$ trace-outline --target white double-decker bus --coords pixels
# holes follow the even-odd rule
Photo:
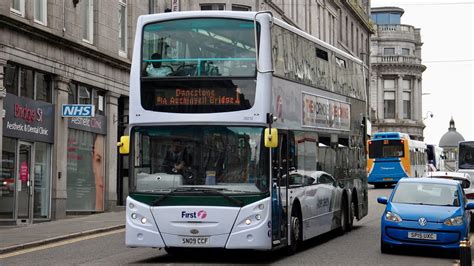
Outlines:
[[[364,67],[361,61],[275,18],[268,12],[199,12],[177,12],[142,16],[138,19],[130,83],[130,132],[119,143],[121,153],[130,155],[130,191],[126,205],[126,245],[130,247],[163,247],[170,252],[182,248],[215,248],[269,250],[287,246],[294,251],[302,241],[332,230],[349,231],[355,218],[362,219],[368,211],[365,142],[366,135],[365,124],[367,105]]]

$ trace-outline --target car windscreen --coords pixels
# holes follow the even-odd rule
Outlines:
[[[400,183],[397,187],[394,193],[392,200],[393,203],[398,203],[413,204],[424,205],[447,206],[460,206],[460,203],[458,189],[456,185],[445,184],[429,183]]]

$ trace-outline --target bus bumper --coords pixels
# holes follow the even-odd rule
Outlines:
[[[267,198],[240,208],[233,207],[195,206],[173,206],[151,207],[129,198],[127,199],[126,224],[126,247],[158,247],[206,248],[269,250],[272,248],[271,233],[271,200]]]

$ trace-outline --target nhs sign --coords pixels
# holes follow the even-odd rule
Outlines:
[[[63,104],[62,107],[62,117],[94,117],[95,113],[95,106],[91,104]]]

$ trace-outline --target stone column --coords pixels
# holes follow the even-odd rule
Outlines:
[[[120,96],[119,94],[108,91],[106,99],[107,125],[106,152],[106,170],[105,174],[106,178],[106,187],[105,191],[106,195],[105,198],[106,202],[105,207],[107,211],[115,211],[117,204],[117,179],[118,175],[117,168],[117,162],[118,150],[116,145],[118,137],[117,135],[118,125],[118,99]]]
[[[3,103],[4,99],[6,96],[6,89],[4,86],[4,79],[5,75],[4,71],[7,61],[3,59],[0,58],[0,167],[2,167],[2,158],[3,142]]]
[[[377,107],[377,118],[380,119],[384,118],[384,86],[383,82],[382,77],[381,75],[377,75],[377,101],[376,99]]]
[[[418,119],[421,121],[423,119],[422,108],[422,99],[423,101],[422,94],[422,77],[420,76],[416,81],[418,89],[417,92],[418,97],[419,101],[419,110]]]
[[[68,118],[63,118],[61,114],[61,106],[68,103],[68,98],[69,92],[68,88],[70,80],[64,77],[59,76],[55,78],[56,87],[55,91],[56,95],[55,114],[55,128],[53,160],[52,191],[52,219],[61,219],[66,217],[67,184],[67,159],[68,137]]]
[[[421,97],[419,97],[418,77],[414,77],[413,82],[412,92],[413,96],[413,110],[414,110],[412,119],[418,122],[421,122],[422,118],[421,117],[421,112],[422,104]]]
[[[403,90],[402,86],[403,82],[403,76],[399,74],[398,79],[396,91],[396,118],[400,119],[401,121],[403,118]]]

